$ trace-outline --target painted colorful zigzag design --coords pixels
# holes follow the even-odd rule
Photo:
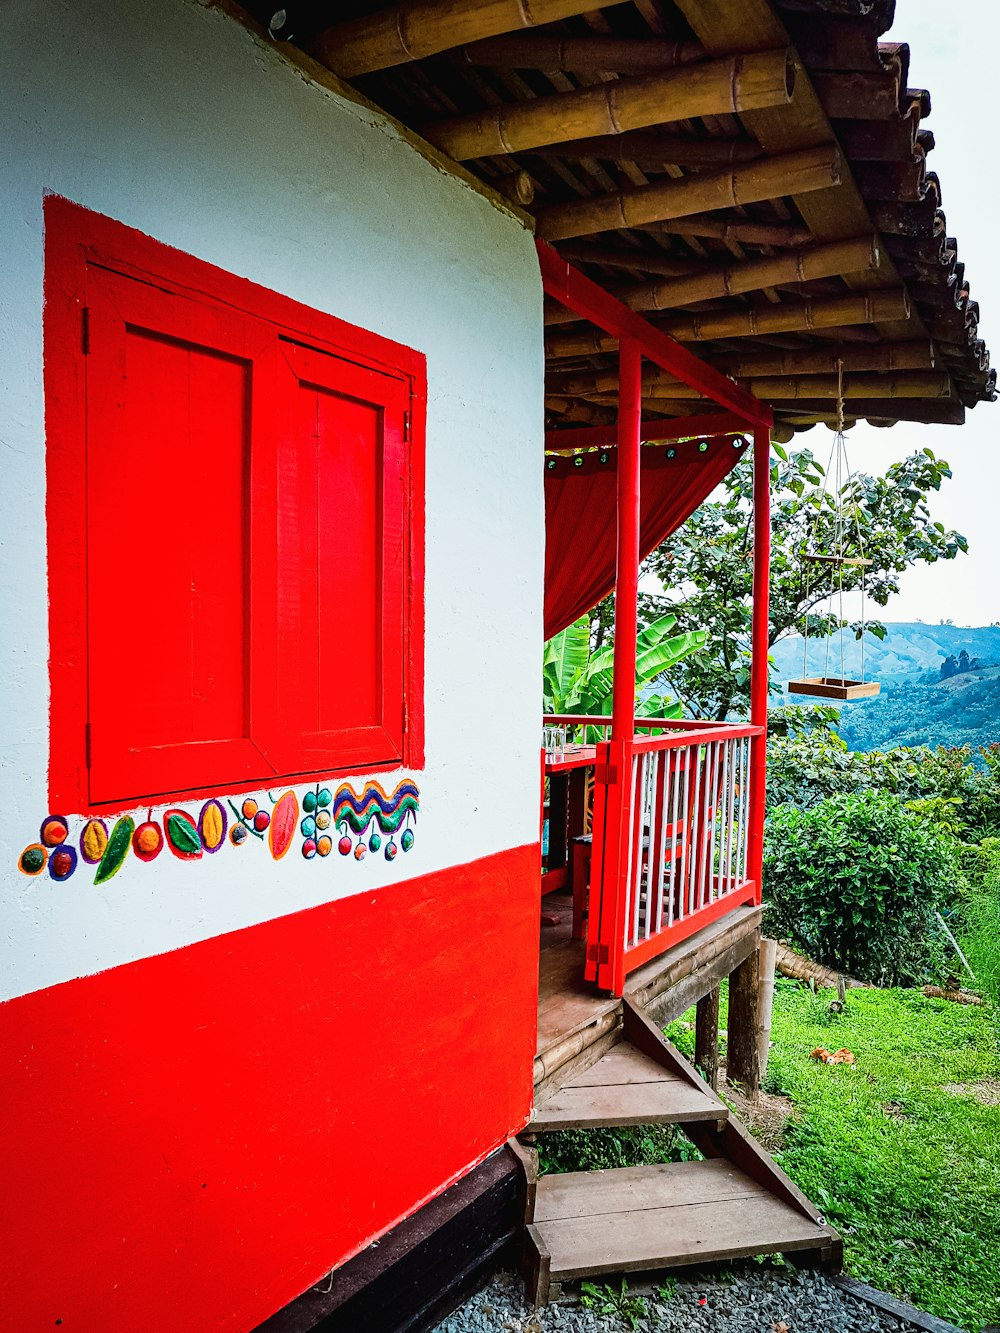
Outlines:
[[[409,814],[415,817],[419,809],[419,787],[411,780],[402,780],[389,796],[377,781],[366,784],[360,798],[349,784],[344,784],[336,790],[332,807],[334,825],[338,827],[345,821],[356,834],[363,834],[374,817],[382,833],[396,833]]]

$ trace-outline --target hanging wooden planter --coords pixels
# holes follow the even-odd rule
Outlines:
[[[844,701],[877,696],[880,692],[880,683],[833,677],[816,677],[789,681],[786,686],[789,693]]]

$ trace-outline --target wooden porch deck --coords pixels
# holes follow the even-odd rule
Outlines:
[[[560,917],[559,925],[541,927],[538,1032],[534,1070],[536,1100],[542,1100],[547,1092],[604,1055],[620,1037],[624,1000],[600,994],[584,980],[584,942],[571,939],[572,906],[569,895],[553,894],[546,898],[545,909]],[[763,908],[742,905],[630,974],[624,994],[660,1025],[666,1024],[686,1011],[728,975],[756,949]]]

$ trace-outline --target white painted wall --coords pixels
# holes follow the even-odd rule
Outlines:
[[[15,0],[5,6],[0,78],[4,162],[0,195],[0,700],[0,999],[536,840],[543,545],[541,289],[531,236],[481,196],[423,159],[383,121],[304,79],[227,16],[194,0]],[[20,875],[15,864],[47,813],[48,706],[42,366],[43,192],[51,190],[241,276],[425,352],[428,360],[426,660],[426,769],[416,777],[423,797],[415,847],[390,866],[380,857],[303,862],[296,846],[279,864],[256,842],[183,864],[166,851],[153,863],[130,862],[101,888],[84,864],[66,883]]]

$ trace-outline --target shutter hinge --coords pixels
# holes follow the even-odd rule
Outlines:
[[[412,420],[412,415],[410,411],[406,411],[404,414],[404,425],[403,434],[404,442],[408,442],[411,438]]]
[[[83,306],[81,310],[82,340],[82,350],[84,355],[90,354],[90,330],[89,307]]]

